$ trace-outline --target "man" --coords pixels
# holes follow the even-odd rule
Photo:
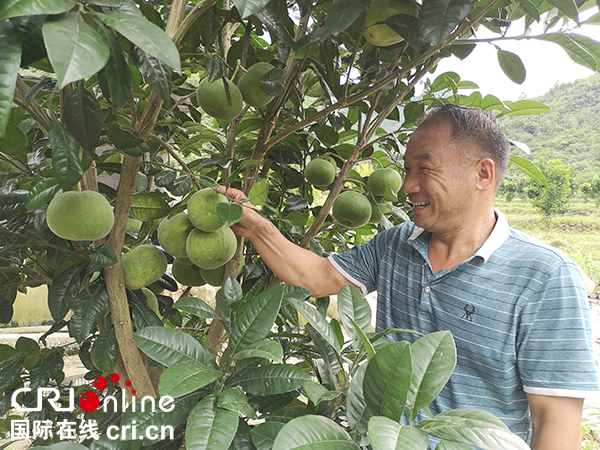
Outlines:
[[[405,177],[403,188],[413,206],[414,223],[406,223],[378,234],[368,243],[341,254],[322,258],[287,241],[272,224],[250,208],[245,208],[242,220],[232,228],[237,234],[249,238],[267,265],[284,281],[312,289],[316,297],[334,294],[344,285],[350,283],[367,293],[376,290],[378,294],[377,329],[408,328],[424,333],[450,329],[457,344],[457,366],[448,384],[430,407],[434,414],[456,408],[481,408],[495,414],[535,450],[580,450],[583,398],[591,391],[599,390],[593,359],[590,321],[586,294],[576,265],[563,253],[509,227],[504,215],[493,206],[495,192],[508,167],[510,147],[507,137],[494,117],[478,109],[448,105],[436,110],[424,120],[410,138],[404,158]],[[231,190],[226,194],[237,200],[244,198],[240,191]]]

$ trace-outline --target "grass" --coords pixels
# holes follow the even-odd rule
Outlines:
[[[598,286],[600,282],[600,213],[595,202],[586,202],[580,199],[574,199],[571,203],[569,211],[574,212],[592,210],[584,213],[547,218],[538,210],[532,207],[529,200],[515,199],[510,202],[497,198],[496,205],[506,216],[511,226],[516,229],[525,232],[546,243],[562,250],[578,264]]]

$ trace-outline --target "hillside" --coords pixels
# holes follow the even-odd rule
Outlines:
[[[576,170],[579,180],[588,180],[600,172],[600,73],[571,83],[557,85],[544,95],[533,99],[548,105],[552,110],[547,113],[533,116],[513,117],[504,117],[500,120],[506,128],[509,138],[526,143],[532,151],[530,159],[535,162],[540,156],[549,159],[562,159],[567,166]]]

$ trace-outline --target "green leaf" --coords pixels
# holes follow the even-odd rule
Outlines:
[[[67,129],[71,134],[84,149],[88,151],[93,151],[98,143],[103,128],[104,116],[101,106],[92,93],[85,89],[78,87],[71,92],[65,105],[62,119]]]
[[[130,212],[130,217],[143,221],[147,221],[159,219],[166,216],[170,213],[171,209],[168,203],[159,195],[155,193],[150,193],[142,192],[144,193],[137,194],[133,196]]]
[[[212,395],[203,399],[192,411],[188,417],[185,436],[185,442],[186,448],[196,450],[228,450],[238,428],[238,416],[236,412],[231,411],[217,407],[217,401],[216,396]]]
[[[230,335],[229,346],[229,350],[232,355],[251,346],[257,342],[266,338],[270,331],[276,318],[282,303],[284,297],[289,300],[294,298],[306,298],[310,294],[310,290],[301,287],[290,285],[277,285],[266,290],[250,301],[234,322]]]
[[[368,425],[368,435],[369,441],[373,450],[427,450],[429,443],[428,436],[421,430],[408,426],[401,426],[398,422],[385,417],[377,416],[370,419]]]
[[[75,0],[46,0],[42,1],[38,0],[4,0],[0,4],[0,20],[13,17],[37,15],[52,15],[59,14],[71,10],[75,5]]]
[[[340,345],[334,331],[324,316],[308,303],[303,300],[287,299],[288,302],[301,314],[302,314],[307,321],[325,340],[336,352],[339,356],[340,350]]]
[[[350,336],[354,339],[359,339],[350,320],[353,320],[362,331],[366,333],[371,325],[371,309],[369,303],[358,289],[350,285],[345,285],[339,290],[337,298],[337,304],[339,316],[343,325]]]
[[[133,321],[135,326],[138,330],[144,328],[153,326],[156,327],[162,327],[162,322],[156,313],[156,312],[146,305],[135,302],[131,302],[130,304]],[[142,288],[142,292],[143,291],[148,288]]]
[[[271,36],[273,41],[279,40],[285,43],[292,49],[296,49],[296,44],[285,25],[280,17],[275,14],[269,7],[265,7],[254,14],[267,28]]]
[[[431,47],[431,44],[419,33],[418,22],[417,18],[407,14],[399,14],[390,17],[384,21],[387,25],[398,34],[404,38],[417,52],[422,53]]]
[[[524,158],[515,156],[510,156],[510,162],[516,166],[524,173],[528,176],[535,180],[543,186],[548,187],[548,182],[545,176],[535,164],[528,160]]]
[[[51,120],[49,127],[49,137],[52,144],[52,162],[54,170],[54,175],[60,186],[63,190],[70,190],[82,179],[84,171],[79,158],[79,145],[72,135],[56,120]]]
[[[547,0],[549,4],[555,7],[562,12],[568,17],[578,22],[578,9],[577,5],[574,0]]]
[[[121,422],[121,426],[137,427],[138,436],[145,436],[148,428],[153,427],[157,427],[149,430],[155,432],[161,427],[170,425],[174,428],[184,422],[188,417],[191,410],[198,404],[199,395],[190,395],[175,399],[173,411],[163,411],[160,407],[152,408],[147,405],[142,410],[142,399],[136,398],[136,404],[135,413],[130,406],[123,415]],[[138,441],[145,445],[149,445],[153,443],[150,439],[145,438]],[[125,441],[132,440],[132,433],[128,433],[121,439]]]
[[[140,72],[146,81],[150,86],[165,102],[169,101],[172,87],[171,78],[171,74],[168,66],[156,58],[136,46],[132,46],[130,53],[135,66]]]
[[[598,67],[598,62],[600,59],[600,54],[597,49],[600,44],[596,41],[587,37],[571,33],[566,34],[560,33],[550,33],[535,37],[535,39],[552,42],[556,43],[565,50],[571,59],[577,63],[596,71]]]
[[[29,192],[20,190],[18,191],[13,191],[6,194],[0,196],[0,220],[4,220],[9,218],[25,210],[25,202]]]
[[[30,192],[25,203],[25,207],[29,210],[36,210],[50,202],[50,201],[60,189],[60,187],[57,180],[53,178],[46,178],[35,184]]]
[[[372,415],[368,407],[364,398],[363,387],[365,372],[366,374],[367,365],[363,364],[356,371],[348,389],[346,401],[346,417],[350,428],[360,434],[366,434],[368,422]]]
[[[14,356],[13,361],[3,367],[0,371],[0,393],[4,393],[19,377],[24,368],[25,358],[23,355],[19,354],[18,356]]]
[[[167,368],[161,375],[159,382],[159,392],[161,396],[171,396],[175,398],[183,396],[212,383],[222,377],[223,373],[219,370],[209,368],[202,364],[196,363],[178,363]]]
[[[246,417],[252,418],[256,418],[255,411],[249,403],[245,394],[241,387],[236,386],[234,387],[225,388],[219,395],[217,406],[221,408],[236,412]]]
[[[8,121],[5,131],[4,137],[0,139],[0,152],[10,155],[22,162],[27,164],[27,152],[26,154],[27,139],[21,130],[14,124]]]
[[[307,398],[315,405],[318,403],[319,399],[324,393],[328,392],[328,389],[324,386],[318,383],[311,381],[304,381],[303,388]]]
[[[18,37],[16,28],[8,21],[0,22],[0,137],[5,136],[5,131],[10,115],[17,77],[21,60],[21,42]]]
[[[257,450],[271,450],[276,437],[285,424],[277,421],[267,421],[253,428],[250,433],[252,441]]]
[[[130,67],[124,52],[119,42],[113,33],[106,26],[101,26],[97,29],[107,42],[109,46],[110,54],[108,62],[98,75],[100,85],[106,98],[111,102],[112,106],[116,108],[124,105],[129,99],[130,94],[132,90],[132,77]]]
[[[537,22],[541,21],[540,20],[540,12],[537,6],[530,0],[517,0],[519,5],[528,16],[529,16]]]
[[[413,410],[408,415],[410,423],[416,417],[417,411],[426,408],[436,398],[448,381],[456,364],[456,350],[453,338],[449,331],[441,331],[429,334],[420,338],[411,345],[412,361],[412,381],[408,398],[408,408]]]
[[[255,181],[251,188],[249,192],[249,199],[252,204],[258,207],[263,206],[267,201],[269,188],[268,179],[266,178],[262,178]]]
[[[310,339],[323,360],[323,364],[319,365],[318,368],[320,374],[323,378],[323,384],[327,384],[332,388],[336,388],[338,384],[336,376],[342,369],[341,362],[341,357],[337,350],[329,344],[325,338],[320,334],[309,324],[306,324],[305,329]]]
[[[233,360],[239,360],[249,358],[266,358],[281,363],[283,362],[283,350],[281,346],[277,341],[267,340],[263,340],[254,343],[233,355]],[[177,306],[178,301],[174,306]]]
[[[215,319],[219,319],[219,317],[215,311],[206,303],[202,300],[198,298],[192,297],[185,297],[187,298],[182,298],[175,302],[174,307],[181,311],[187,312],[200,318],[204,319],[211,318]]]
[[[492,414],[482,410],[474,409],[455,409],[437,415],[420,423],[417,427],[426,433],[439,438],[458,442],[486,450],[496,450],[500,447],[504,450],[529,450],[529,446],[520,438],[512,433],[508,427]]]
[[[364,397],[369,408],[374,415],[384,416],[396,421],[400,420],[405,406],[412,379],[412,367],[410,346],[407,342],[402,341],[388,345],[382,349],[369,361],[363,385]]]
[[[460,443],[445,440],[441,440],[436,447],[436,450],[470,450],[473,448]]]
[[[114,327],[112,327],[103,331],[97,336],[91,348],[90,354],[94,365],[104,373],[112,371],[117,361],[119,354],[119,347],[116,336]]]
[[[195,363],[199,362],[206,366],[208,366],[212,360],[208,351],[204,345],[190,335],[179,330],[155,326],[144,328],[135,332],[133,336],[136,343],[141,350],[157,362],[168,367],[180,363]]]
[[[48,286],[48,306],[53,319],[57,322],[61,321],[69,311],[74,300],[79,292],[81,285],[81,267],[75,267],[75,268],[62,272],[54,279],[53,283]]]
[[[243,292],[239,282],[232,277],[228,277],[224,282],[222,288],[218,290],[215,297],[217,305],[222,315],[228,320],[229,320],[231,312],[230,305],[241,300],[243,296]]]
[[[224,202],[218,204],[216,210],[219,217],[224,223],[225,226],[230,226],[236,223],[241,219],[242,215],[242,206],[234,203]]]
[[[362,343],[369,358],[373,358],[376,352],[373,345],[369,339],[363,331],[353,319],[350,319],[351,324],[355,333],[355,334]]]
[[[104,244],[94,249],[90,254],[90,259],[93,264],[100,267],[109,267],[113,265],[118,263],[117,257],[113,249],[110,245]]]
[[[68,13],[58,16],[51,16],[45,21],[42,30],[49,59],[56,73],[61,89],[70,83],[95,74],[105,66],[110,56],[110,52],[108,44],[96,30],[84,22],[81,16],[76,13]]]
[[[254,14],[259,11],[266,6],[269,2],[269,0],[232,0],[239,12],[241,19],[244,19]]]
[[[531,100],[519,100],[521,101],[514,102],[506,101],[505,104],[509,109],[509,112],[503,114],[499,114],[497,117],[504,115],[511,115],[516,116],[541,114],[550,111],[550,108],[542,103]]]
[[[130,132],[121,128],[117,121],[111,121],[104,124],[104,127],[106,134],[114,146],[118,149],[127,149],[136,147],[143,143],[143,140],[135,136]]]
[[[280,431],[275,439],[272,449],[277,450],[315,449],[322,450],[359,450],[359,446],[353,442],[348,433],[339,425],[332,420],[323,416],[309,415],[296,418],[287,423]]]
[[[99,282],[82,291],[75,297],[71,308],[73,312],[71,317],[69,330],[71,335],[80,343],[92,333],[101,319],[105,316],[108,311],[108,294],[104,283]]]
[[[271,364],[258,367],[249,367],[241,371],[235,378],[236,382],[242,386],[247,393],[261,396],[281,394],[295,390],[300,389],[305,381],[310,381],[312,377],[308,373],[293,365],[285,364]]]
[[[420,10],[418,20],[419,30],[422,36],[437,47],[441,48],[454,29],[461,23],[470,11],[472,4],[472,0],[425,0]]]
[[[526,75],[526,71],[524,66],[519,56],[513,53],[505,51],[498,49],[497,52],[498,61],[503,71],[507,76],[510,80],[517,84],[521,84],[525,81]]]
[[[123,450],[123,446],[120,440],[112,440],[108,438],[107,434],[102,434],[98,439],[92,440],[89,446],[89,450]]]
[[[117,31],[138,47],[166,64],[172,68],[177,72],[181,72],[181,67],[179,53],[173,42],[162,29],[144,18],[119,12],[114,12],[107,15],[97,13],[97,17],[110,27]]]
[[[325,27],[334,35],[340,33],[346,29],[359,17],[362,12],[368,8],[371,2],[363,0],[335,0],[332,4],[327,13],[324,23]]]
[[[35,15],[31,16],[23,16],[15,17],[10,20],[17,29],[21,42],[22,48],[21,67],[26,67],[46,57],[47,53],[43,39],[42,28],[43,24],[46,19],[47,15]],[[47,85],[52,85],[56,84],[52,80],[45,78]],[[31,101],[28,97],[31,93],[26,94],[26,101]]]

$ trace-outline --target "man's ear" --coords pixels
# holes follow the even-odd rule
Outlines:
[[[487,191],[490,189],[495,190],[496,182],[496,174],[495,165],[494,161],[490,158],[483,158],[477,162],[476,168],[477,172],[477,176],[476,185],[477,189],[481,191]]]

